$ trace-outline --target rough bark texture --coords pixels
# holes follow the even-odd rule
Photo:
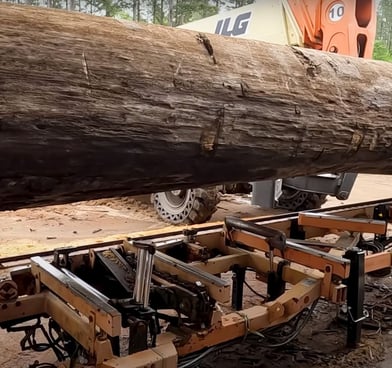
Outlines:
[[[225,182],[246,181],[333,171],[345,171],[392,174],[392,65],[260,42],[208,35],[217,64],[194,32],[51,10],[0,4],[0,209],[6,209],[124,194],[138,194],[183,187],[188,187]]]

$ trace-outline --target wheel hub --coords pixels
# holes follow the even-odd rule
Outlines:
[[[153,202],[154,206],[158,213],[163,219],[175,224],[184,222],[187,218],[192,209],[195,196],[195,191],[192,189],[185,190],[178,190],[163,192],[155,193],[153,196]]]

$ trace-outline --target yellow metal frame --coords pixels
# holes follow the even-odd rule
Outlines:
[[[228,271],[235,265],[252,268],[260,280],[265,280],[266,275],[271,269],[271,256],[273,256],[272,268],[276,271],[281,260],[290,261],[283,268],[282,279],[293,286],[275,300],[238,311],[225,314],[217,309],[212,316],[211,325],[207,329],[193,330],[173,327],[158,337],[156,347],[125,357],[118,357],[113,355],[109,337],[121,336],[121,314],[91,288],[76,284],[65,274],[38,256],[31,259],[31,270],[36,286],[35,294],[0,303],[0,323],[42,315],[50,316],[95,358],[97,366],[103,368],[126,367],[175,367],[179,357],[244,336],[252,331],[262,330],[288,321],[321,296],[337,303],[345,302],[346,288],[340,281],[349,276],[350,262],[338,255],[332,255],[324,250],[298,247],[290,238],[285,249],[271,249],[267,238],[237,229],[226,230],[223,226],[213,228],[209,225],[198,226],[195,241],[198,247],[216,248],[222,253],[220,257],[188,263],[181,262],[161,252],[159,246],[182,236],[180,232],[164,234],[155,231],[151,237],[158,249],[155,264],[156,270],[178,276],[180,280],[194,282],[202,280],[209,294],[222,303],[230,301],[230,284],[214,276]],[[315,215],[299,214],[299,222],[307,236],[322,236],[334,229],[354,231],[378,232],[385,227],[385,223],[369,220],[358,221],[357,216],[366,214],[370,218],[375,205],[364,208],[350,208],[343,211],[337,210]],[[392,255],[389,251],[365,256],[365,271],[369,272],[392,266]],[[297,216],[274,220],[256,219],[252,221],[278,229],[289,235],[290,225]],[[135,251],[133,241],[148,238],[150,234],[146,233],[141,236],[125,240],[121,246],[128,251]],[[84,257],[80,253],[69,256],[77,262]],[[351,237],[349,243],[353,244]]]

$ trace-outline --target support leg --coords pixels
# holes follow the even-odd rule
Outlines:
[[[364,268],[365,252],[357,248],[346,251],[344,258],[345,257],[351,261],[349,278],[347,280],[347,302],[348,314],[347,337],[347,346],[350,348],[356,348],[360,342],[362,322],[364,319],[364,285],[365,277]]]
[[[243,309],[243,287],[245,278],[246,270],[245,268],[237,266],[233,268],[233,272],[232,281],[233,282],[232,289],[232,308],[236,310],[240,310]]]

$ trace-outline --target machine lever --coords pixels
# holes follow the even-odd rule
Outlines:
[[[236,217],[228,216],[225,219],[225,225],[228,231],[235,229],[250,232],[250,233],[264,237],[269,244],[270,248],[275,249],[282,251],[286,248],[286,236],[283,232],[266,226],[253,223],[241,219]]]

